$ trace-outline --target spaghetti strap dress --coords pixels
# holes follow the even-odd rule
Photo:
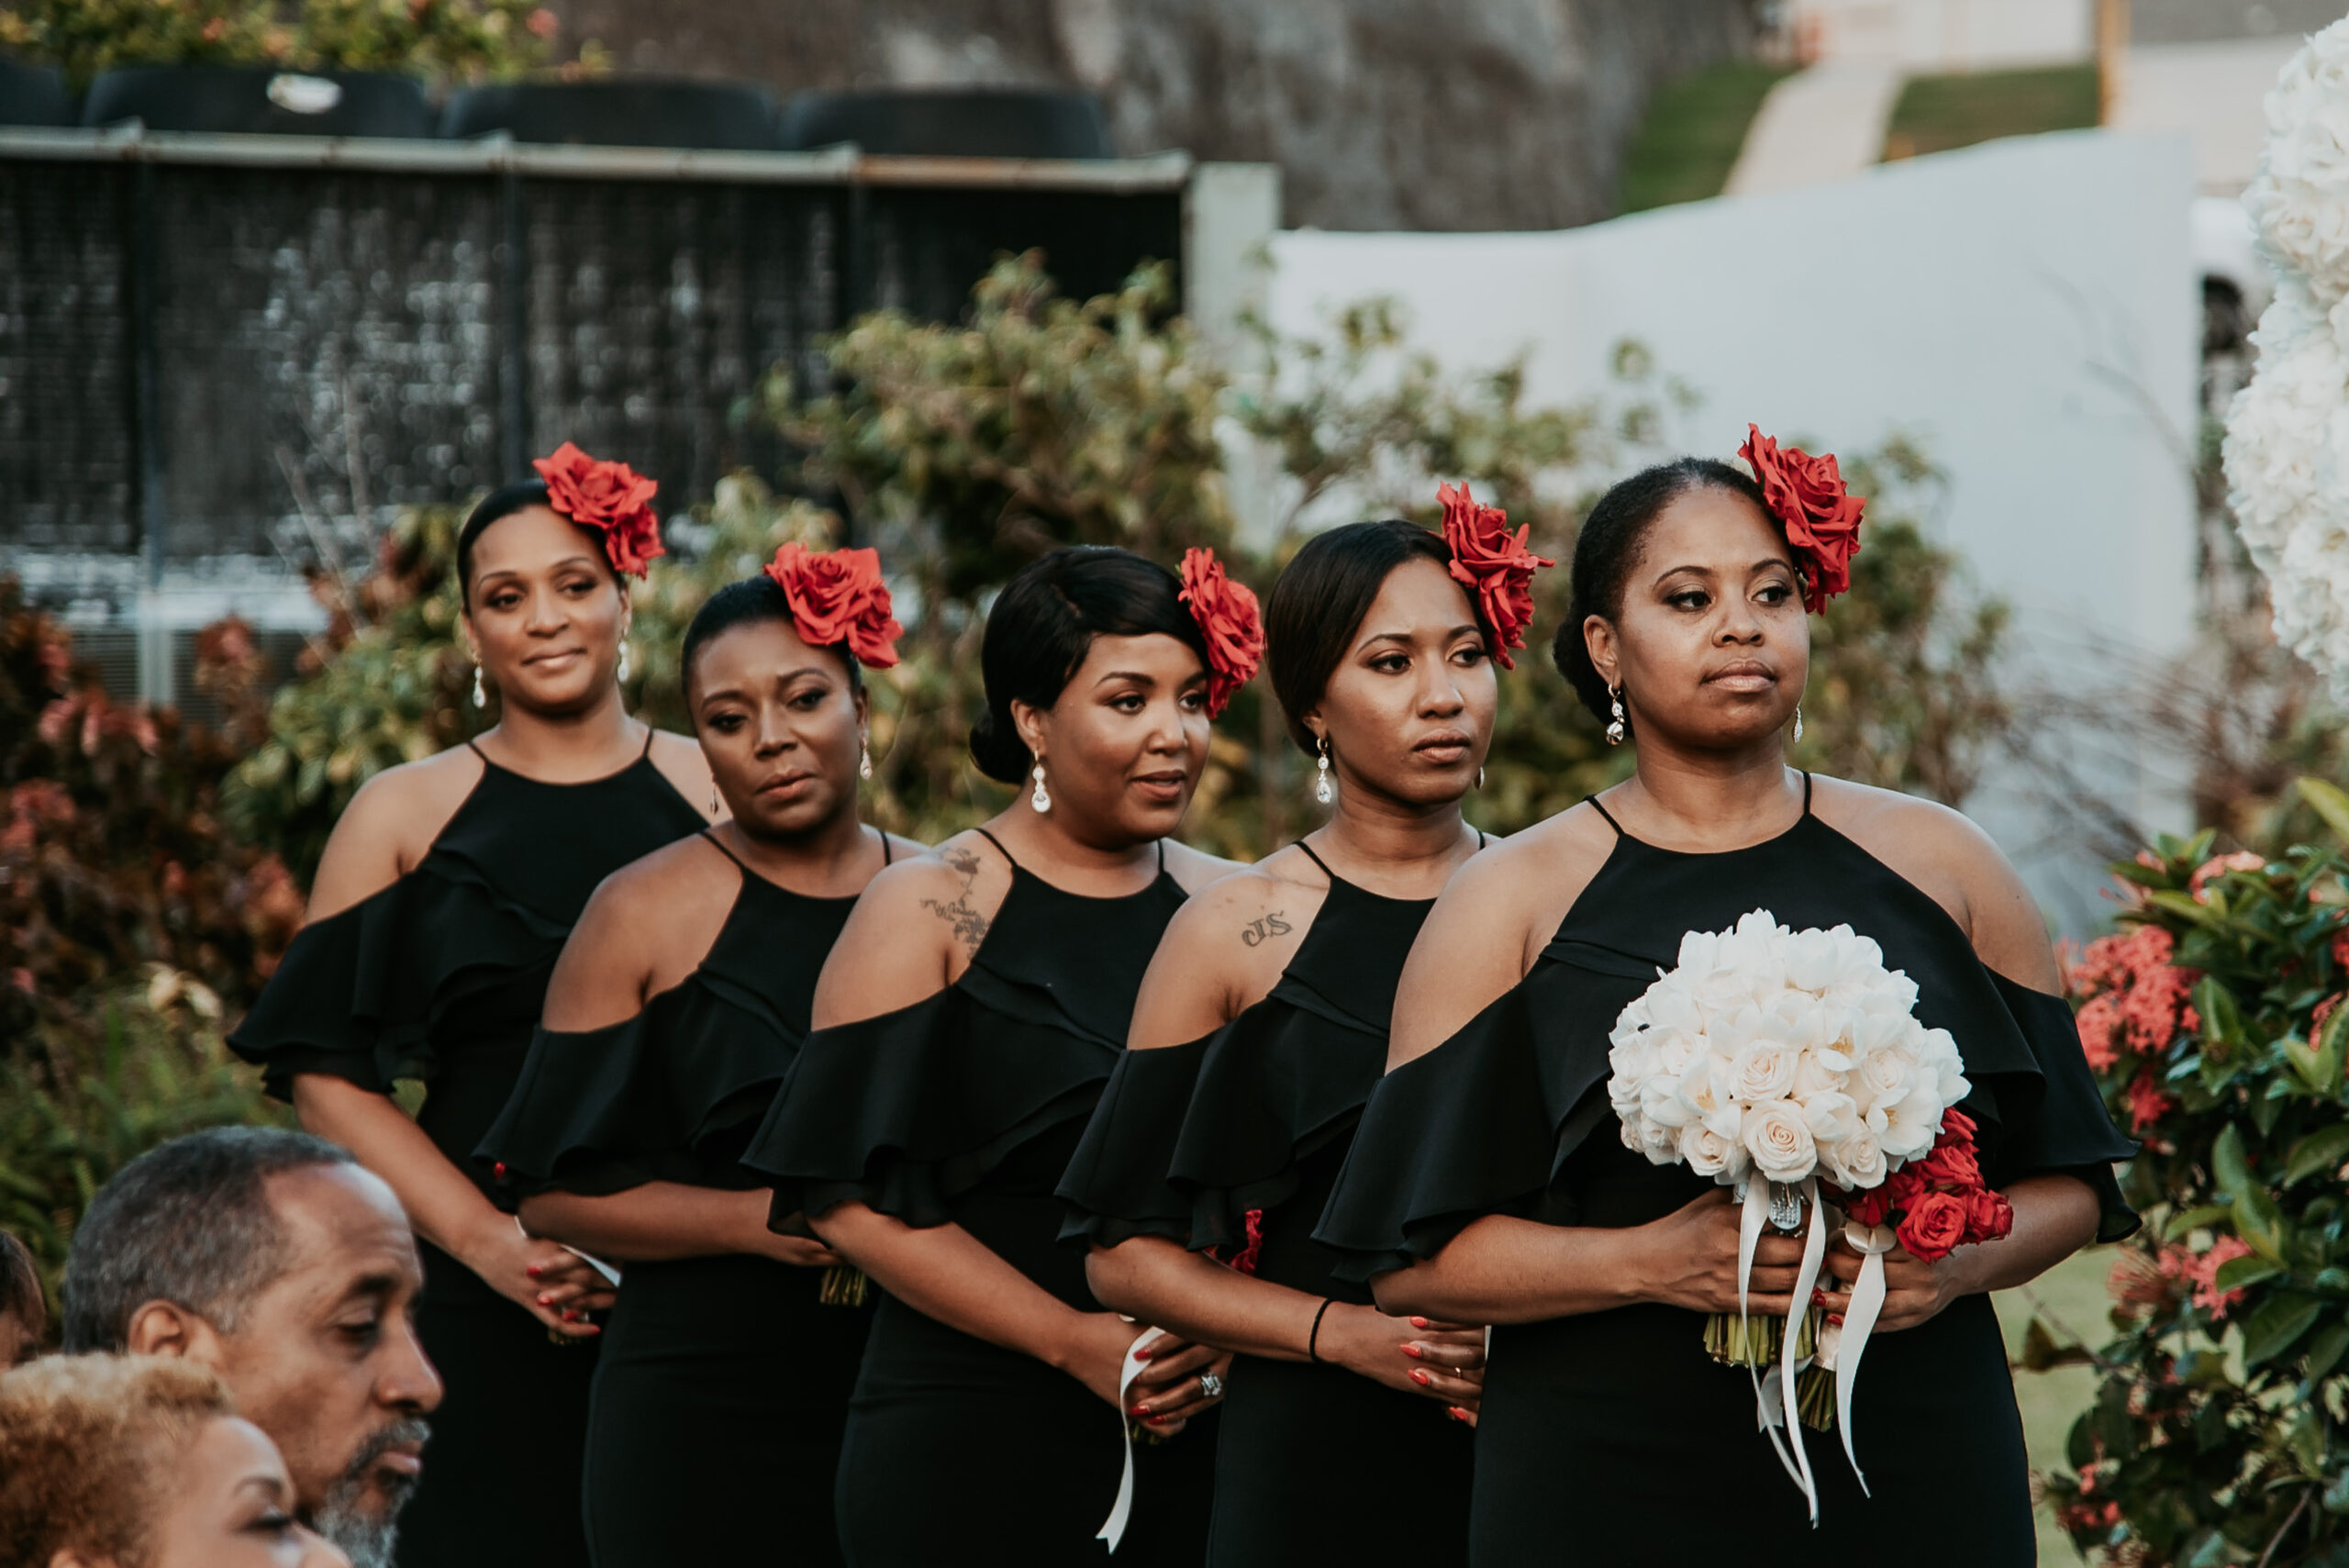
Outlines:
[[[1400,968],[1434,901],[1385,898],[1322,868],[1330,890],[1273,991],[1212,1035],[1181,1046],[1129,1052],[1119,1063],[1060,1189],[1071,1210],[1063,1239],[1110,1247],[1137,1235],[1163,1236],[1311,1296],[1370,1306],[1368,1287],[1336,1273],[1341,1257],[1311,1236],[1351,1143],[1362,1108],[1384,1071],[1389,1019]],[[1474,1435],[1434,1400],[1389,1389],[1338,1366],[1240,1356],[1234,1362],[1219,1438],[1208,1562],[1211,1568],[1278,1568],[1316,1562],[1434,1568],[1464,1562]]]
[[[1123,1047],[1134,999],[1159,938],[1186,895],[1163,865],[1151,886],[1125,897],[1086,897],[1058,889],[1012,862],[1012,884],[964,974],[941,993],[906,1008],[811,1034],[745,1158],[773,1178],[777,1223],[856,1199],[918,1229],[954,1222],[1042,1289],[1080,1312],[1105,1310],[1087,1287],[1082,1255],[1058,1243],[1063,1208],[1053,1191]],[[941,1323],[884,1293],[852,1399],[835,1497],[844,1558],[852,1568],[930,1568],[958,1562],[1016,1562],[1029,1568],[1110,1562],[1098,1533],[1117,1496],[1123,1461],[1122,1417],[1067,1373]],[[1115,1562],[1197,1566],[1204,1556],[1213,1463],[1211,1415],[1159,1446],[1136,1443],[1136,1504]]]
[[[1437,1049],[1387,1073],[1375,1092],[1317,1236],[1347,1255],[1346,1271],[1361,1278],[1433,1256],[1474,1219],[1497,1213],[1557,1226],[1625,1228],[1660,1219],[1712,1189],[1711,1180],[1626,1149],[1608,1098],[1609,1033],[1621,1009],[1675,963],[1684,932],[1724,929],[1759,907],[1795,929],[1851,925],[1919,986],[1916,1017],[1953,1034],[1963,1055],[1984,1173],[1994,1187],[2039,1172],[2076,1175],[2097,1193],[2103,1240],[2135,1229],[2110,1166],[2135,1151],[2106,1115],[2065,1004],[1990,971],[1942,905],[1810,812],[1807,777],[1804,813],[1788,831],[1757,845],[1716,854],[1671,851],[1623,835],[1524,979]],[[2036,1554],[2023,1439],[2003,1341],[1988,1296],[1975,1295],[1915,1328],[1872,1338],[1854,1398],[1853,1430],[1871,1496],[1864,1495],[1837,1441],[1815,1435],[1809,1446],[1820,1498],[1817,1529],[1757,1424],[1749,1373],[1711,1361],[1701,1344],[1705,1315],[1653,1302],[1494,1329],[1480,1413],[1471,1529],[1471,1561],[1490,1566],[1732,1562],[1753,1568],[1882,1558],[1950,1568],[2028,1568]]]
[[[230,1044],[282,1098],[298,1073],[329,1074],[379,1094],[407,1078],[427,1085],[417,1122],[444,1155],[489,1194],[491,1174],[471,1158],[518,1080],[561,947],[597,884],[611,872],[702,827],[704,820],[652,763],[647,749],[629,767],[597,781],[566,784],[532,780],[482,756],[482,775],[417,867],[366,900],[302,929]],[[427,1276],[417,1321],[422,1340],[446,1387],[428,1446],[425,1477],[401,1516],[397,1559],[406,1568],[585,1564],[580,1470],[596,1347],[592,1341],[552,1342],[543,1325],[444,1252],[419,1240]]]
[[[872,1315],[864,1306],[822,1300],[824,1271],[736,1253],[629,1264],[600,1344],[587,1423],[584,1491],[588,1543],[597,1568],[667,1568],[677,1562],[839,1563],[830,1502],[846,1410]],[[514,1095],[480,1146],[507,1202],[551,1190],[605,1196],[659,1181],[736,1192],[768,1184],[739,1159],[806,1038],[818,976],[856,900],[793,894],[750,869],[707,829],[703,836],[740,871],[740,891],[696,970],[620,1024],[576,1033],[538,1029]]]

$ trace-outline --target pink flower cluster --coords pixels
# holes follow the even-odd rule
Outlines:
[[[2115,1069],[2128,1054],[2149,1059],[2165,1052],[2180,1035],[2199,1031],[2201,1021],[2189,998],[2200,972],[2171,964],[2176,940],[2166,929],[2147,924],[2126,933],[2101,938],[2088,945],[2067,978],[2075,994],[2086,999],[2075,1020],[2087,1062],[2099,1074]],[[2152,1126],[2173,1103],[2160,1089],[2155,1070],[2149,1064],[2134,1075],[2126,1091],[2135,1131]]]
[[[2250,1254],[2250,1246],[2235,1236],[2221,1236],[2204,1252],[2198,1254],[2182,1245],[2166,1246],[2153,1253],[2125,1251],[2114,1263],[2108,1284],[2110,1296],[2124,1307],[2150,1307],[2164,1313],[2189,1296],[2192,1306],[2209,1312],[2214,1320],[2222,1320],[2245,1295],[2243,1286],[2223,1291],[2216,1284],[2216,1273],[2227,1262]]]

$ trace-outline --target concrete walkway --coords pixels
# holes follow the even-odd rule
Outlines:
[[[1889,61],[1841,61],[1815,66],[1782,80],[1768,95],[1750,128],[1725,190],[1732,195],[1791,189],[1851,177],[1879,161],[1890,116],[1904,79],[1903,70]]]
[[[2303,39],[2293,35],[2202,42],[2135,45],[2127,50],[2110,122],[2115,128],[2136,131],[2186,131],[2193,140],[2197,186],[2205,195],[2238,195],[2254,174],[2266,135],[2263,99]]]

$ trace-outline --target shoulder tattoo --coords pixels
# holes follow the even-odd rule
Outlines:
[[[989,918],[971,903],[973,888],[982,863],[977,856],[966,850],[941,850],[941,858],[958,873],[962,883],[961,892],[951,902],[923,897],[920,905],[948,923],[956,940],[963,943],[968,953],[975,954],[990,926]]]
[[[1241,935],[1243,945],[1253,948],[1273,938],[1288,934],[1294,928],[1285,919],[1283,911],[1275,910],[1243,927]]]

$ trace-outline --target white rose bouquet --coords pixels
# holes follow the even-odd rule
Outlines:
[[[1784,1408],[1811,1361],[1820,1325],[1808,1303],[1823,1262],[1826,1236],[1820,1212],[1822,1178],[1847,1199],[1885,1186],[1891,1174],[1944,1144],[1944,1116],[1971,1091],[1954,1040],[1914,1018],[1918,988],[1902,972],[1887,970],[1879,945],[1845,926],[1790,931],[1765,910],[1752,911],[1729,932],[1687,932],[1674,967],[1621,1012],[1611,1034],[1609,1099],[1621,1122],[1623,1141],[1657,1164],[1681,1163],[1738,1191],[1743,1202],[1738,1317],[1716,1316],[1708,1325],[1706,1342],[1717,1358],[1752,1369],[1764,1420],[1788,1471],[1818,1508],[1798,1421],[1787,1421]],[[1881,1256],[1898,1242],[1887,1225],[1853,1226],[1846,1235],[1869,1258],[1840,1335],[1833,1394],[1850,1454],[1849,1385],[1883,1296]],[[1749,1320],[1742,1308],[1754,1246],[1765,1224],[1799,1231],[1807,1207],[1810,1221],[1788,1321]],[[1824,1426],[1824,1377],[1812,1377],[1805,1402]]]

